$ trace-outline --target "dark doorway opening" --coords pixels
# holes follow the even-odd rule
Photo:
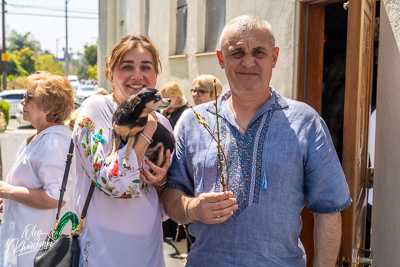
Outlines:
[[[343,133],[344,111],[345,89],[346,59],[347,27],[348,13],[343,7],[343,3],[333,3],[325,6],[325,27],[324,38],[325,40],[324,47],[323,78],[322,97],[322,104],[321,115],[327,125],[340,161],[342,161],[343,145]]]

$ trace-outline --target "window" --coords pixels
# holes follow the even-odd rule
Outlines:
[[[186,51],[186,44],[187,22],[187,0],[178,0],[177,3],[176,25],[176,47],[175,54],[179,55],[180,54],[184,54]]]
[[[9,100],[13,100],[17,99],[18,100],[22,100],[23,98],[23,94],[12,94],[8,95],[1,96],[1,99],[2,97],[5,101],[6,99]]]
[[[148,37],[150,37],[150,13],[149,15],[150,9],[150,0],[145,0],[145,31],[144,35]]]
[[[205,46],[205,51],[215,51],[218,47],[218,40],[223,28],[225,24],[226,14],[226,0],[207,0],[206,7],[206,11]]]

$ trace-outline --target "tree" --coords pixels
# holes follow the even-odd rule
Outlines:
[[[18,59],[16,55],[14,53],[12,54],[11,55],[11,59],[8,63],[7,66],[8,74],[18,76],[27,76],[30,74],[21,66],[21,62]]]
[[[51,73],[52,74],[63,76],[64,72],[62,71],[62,67],[63,63],[59,61],[55,61],[53,55],[49,54],[44,54],[46,55],[39,55],[36,59],[35,65],[35,69],[38,71],[47,71]]]
[[[28,48],[30,47],[25,47],[20,50],[15,50],[13,53],[14,56],[15,54],[15,59],[19,62],[20,62],[22,68],[29,74],[35,72],[35,60],[33,56],[34,56],[35,52],[30,49]]]
[[[32,51],[36,52],[40,51],[40,43],[37,41],[30,38],[30,32],[27,33],[23,35],[24,34],[18,34],[15,30],[11,30],[11,33],[7,40],[9,43],[7,50],[10,52],[15,52],[13,51],[24,49],[22,48],[27,47]]]
[[[97,64],[97,45],[93,45],[86,47],[86,48],[83,55],[86,60],[90,66],[93,66]]]
[[[97,64],[96,64],[92,67],[91,65],[88,69],[87,73],[89,74],[89,78],[94,79],[92,78],[97,79]]]

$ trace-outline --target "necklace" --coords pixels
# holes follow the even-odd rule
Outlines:
[[[238,119],[234,110],[233,109],[232,102],[232,98],[231,96],[229,100],[228,100],[231,111],[234,117],[235,121],[239,127],[240,128],[245,132],[246,130],[246,128],[242,125]]]
[[[121,101],[116,97],[114,93],[112,93],[113,98],[118,105],[118,107],[121,103]]]

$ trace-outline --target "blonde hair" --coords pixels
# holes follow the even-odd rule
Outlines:
[[[222,85],[218,78],[212,75],[201,75],[196,78],[192,81],[193,86],[197,83],[199,83],[200,87],[204,90],[210,93],[211,97],[217,97],[215,96],[214,95],[214,89],[213,82],[214,84],[214,79],[216,80],[216,84],[217,94],[219,94],[220,95],[222,91]]]
[[[180,107],[183,106],[184,102],[182,95],[182,92],[180,88],[176,82],[167,82],[162,88],[160,93],[165,92],[174,97],[176,97],[178,98],[175,104],[176,107]]]
[[[49,122],[60,123],[67,119],[74,107],[73,90],[71,85],[68,80],[64,77],[53,75],[48,72],[41,71],[33,74],[27,77],[24,82],[24,87],[27,91],[27,94],[31,94],[36,96],[38,108],[48,113],[45,119]]]
[[[113,71],[117,64],[119,64],[122,59],[127,52],[133,49],[135,49],[139,46],[148,50],[152,55],[153,59],[153,63],[156,74],[161,73],[162,68],[160,59],[159,58],[159,53],[156,47],[148,37],[141,35],[127,35],[120,40],[112,49],[110,53],[107,57],[105,61],[105,78],[110,81],[109,71]]]

